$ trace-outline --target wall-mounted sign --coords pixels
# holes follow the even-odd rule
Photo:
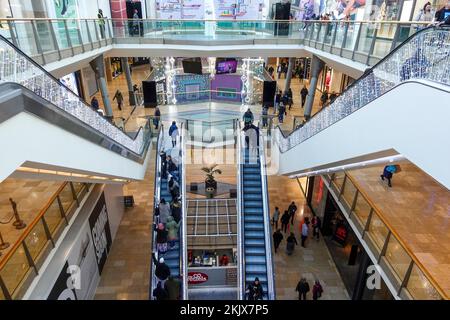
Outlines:
[[[69,270],[69,265],[67,261],[66,261],[47,299],[48,300],[77,300],[77,296],[75,290],[71,284],[71,274]]]
[[[208,281],[208,275],[204,273],[200,272],[188,272],[188,284],[197,284],[204,283]]]

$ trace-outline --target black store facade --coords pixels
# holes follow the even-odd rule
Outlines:
[[[348,292],[349,296],[352,300],[392,300],[393,297],[383,280],[380,281],[381,287],[378,289],[369,289],[366,284],[368,279],[371,275],[368,268],[373,264],[364,248],[342,212],[332,194],[320,176],[308,177],[305,182],[301,184],[308,203],[314,215],[320,216],[322,222],[321,231],[321,241],[325,241],[327,247]]]

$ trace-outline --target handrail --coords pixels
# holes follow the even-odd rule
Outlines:
[[[259,131],[259,156],[261,172],[261,181],[263,202],[264,224],[265,242],[266,258],[267,274],[268,288],[268,292],[267,292],[269,300],[275,300],[274,274],[271,239],[270,216],[270,211],[268,195],[267,177],[266,166],[266,162],[264,146],[264,137],[261,131]]]
[[[239,120],[237,120],[237,128],[238,132],[236,133],[237,143],[236,152],[237,180],[237,221],[237,225],[238,235],[237,239],[238,243],[237,247],[238,251],[238,265],[239,275],[238,279],[239,295],[239,300],[245,300],[245,260],[243,256],[244,250],[243,246],[244,242],[244,232],[242,220],[242,216],[243,212],[242,208],[243,204],[243,192],[242,181],[243,177],[242,170],[242,162],[241,164],[242,156],[242,135],[241,124]]]
[[[163,124],[161,123],[159,128],[157,141],[155,151],[155,169],[154,186],[153,217],[152,230],[153,234],[152,236],[151,255],[156,252],[157,252],[156,235],[157,234],[154,228],[157,224],[157,218],[154,214],[156,211],[156,209],[159,205],[160,196],[161,180],[161,161],[160,150],[163,145],[164,139],[164,135]],[[157,285],[157,282],[154,267],[153,259],[151,256],[150,271],[151,279],[149,296],[150,294],[150,301],[153,296],[153,289],[155,289]]]
[[[182,226],[180,240],[181,245],[180,248],[181,251],[180,256],[181,260],[180,273],[183,282],[182,289],[182,300],[188,300],[188,273],[187,269],[188,265],[187,246],[187,207],[186,176],[186,152],[185,148],[186,144],[185,137],[186,139],[186,130],[184,127],[184,123],[181,123],[180,145],[180,149],[182,172],[181,184],[182,206]]]
[[[415,39],[429,32],[434,31],[448,32],[450,35],[450,29],[432,26],[418,31],[412,35],[400,45],[394,49],[386,56],[371,68],[367,69],[364,75],[350,85],[326,108],[322,109],[311,117],[303,126],[293,131],[287,135],[284,134],[280,126],[276,127],[278,135],[278,146],[282,154],[297,145],[309,139],[329,127],[328,126],[324,127],[322,125],[316,130],[312,129],[313,133],[303,140],[299,139],[299,141],[294,146],[289,143],[291,137],[295,134],[297,134],[313,125],[319,117],[324,115],[329,110],[333,110],[333,107],[338,106],[337,108],[345,102],[346,94],[350,95],[353,90],[371,76],[374,76],[375,72],[379,72],[382,73],[387,71],[381,70],[377,70],[388,60],[401,50],[411,43]],[[372,99],[365,104],[361,105],[342,117],[334,121],[330,125],[334,124],[343,119],[347,116],[361,108],[372,101]],[[281,146],[281,139],[288,140],[289,146],[283,150]],[[386,85],[384,90],[389,90]],[[392,70],[394,71],[401,72],[400,70]],[[400,77],[397,73],[396,76]],[[320,125],[322,123],[318,121]]]
[[[14,244],[4,256],[0,260],[0,270],[2,269],[11,256],[21,244],[24,240],[30,233],[31,231],[36,225],[47,211],[53,202],[62,191],[69,182],[64,182],[50,198],[44,206],[39,212],[38,214],[26,228],[19,237]]]
[[[394,236],[396,239],[408,254],[413,261],[419,268],[423,272],[425,276],[442,297],[448,300],[449,297],[438,283],[425,267],[419,260],[407,244],[396,231],[395,229],[389,221],[383,214],[376,204],[372,201],[366,192],[354,178],[346,172],[344,172],[345,176],[349,179],[356,189],[362,195],[364,199],[375,212],[378,217]]]
[[[70,113],[83,122],[91,126],[95,130],[120,144],[131,152],[137,154],[139,154],[145,150],[143,142],[137,151],[133,146],[135,141],[143,134],[143,127],[139,128],[134,139],[127,135],[118,127],[115,124],[111,123],[99,114],[91,109],[90,105],[52,75],[7,39],[0,35],[0,43],[3,42],[14,51],[19,54],[20,57],[25,60],[40,71],[46,77],[56,83],[58,87],[63,89],[68,93],[66,99],[71,95],[81,103],[81,107],[84,105],[87,109],[90,117],[98,119],[104,123],[98,123],[94,119],[90,125],[82,116],[77,117],[74,113]],[[62,106],[54,104],[54,102],[40,95],[36,90],[31,90],[39,95],[44,99],[55,105],[59,108],[69,113],[69,110],[72,110],[74,106],[68,101],[64,101],[67,105]],[[114,132],[107,128],[110,126],[115,129]],[[122,137],[120,142],[115,138]],[[92,126],[92,123],[96,123],[97,127]],[[33,73],[32,76],[39,76]],[[141,140],[145,140],[143,136]],[[126,143],[126,141],[130,141],[130,143]],[[14,63],[18,63],[15,60]],[[99,129],[103,127],[103,130]]]

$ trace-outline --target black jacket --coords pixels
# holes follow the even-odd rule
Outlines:
[[[307,89],[305,88],[303,88],[300,93],[302,97],[306,97],[308,94],[309,93]]]
[[[290,219],[290,217],[288,213],[284,213],[281,218],[281,222],[284,224],[285,224],[289,223]]]
[[[276,231],[275,233],[274,231],[273,237],[274,243],[279,243],[283,240],[283,236],[281,232]]]
[[[306,293],[310,291],[310,288],[308,282],[304,282],[300,281],[299,282],[296,288],[296,291],[300,293]]]
[[[160,263],[156,258],[154,254],[152,254],[153,261],[156,266],[155,269],[155,275],[161,280],[166,280],[170,275],[170,269],[167,265],[166,263]]]
[[[168,295],[167,291],[163,288],[162,288],[160,284],[158,284],[158,287],[153,290],[153,295],[156,299],[157,300],[166,300],[168,299]]]

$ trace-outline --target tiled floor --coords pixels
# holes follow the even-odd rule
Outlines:
[[[297,245],[293,253],[290,257],[285,253],[286,240],[288,234],[286,233],[277,253],[274,254],[275,268],[275,282],[277,299],[282,300],[293,300],[298,299],[298,295],[295,291],[296,286],[301,276],[305,276],[311,288],[317,278],[320,281],[324,290],[322,297],[323,300],[336,300],[349,299],[347,292],[334,263],[325,244],[322,239],[317,242],[316,240],[308,239],[306,243],[306,248]],[[279,207],[282,214],[293,200],[298,208],[296,216],[292,228],[300,245],[300,237],[299,222],[306,216],[312,217],[311,212],[302,193],[296,181],[282,176],[268,176],[269,200],[272,214],[276,205]],[[310,292],[306,298],[312,299],[312,295]]]
[[[431,274],[444,291],[450,294],[450,278],[449,274],[450,266],[450,191],[436,182],[428,175],[411,163],[401,164],[402,172],[393,175],[392,188],[388,187],[386,182],[379,179],[384,166],[379,166],[358,170],[353,170],[348,172],[379,210],[400,237],[404,241],[420,262]]]

